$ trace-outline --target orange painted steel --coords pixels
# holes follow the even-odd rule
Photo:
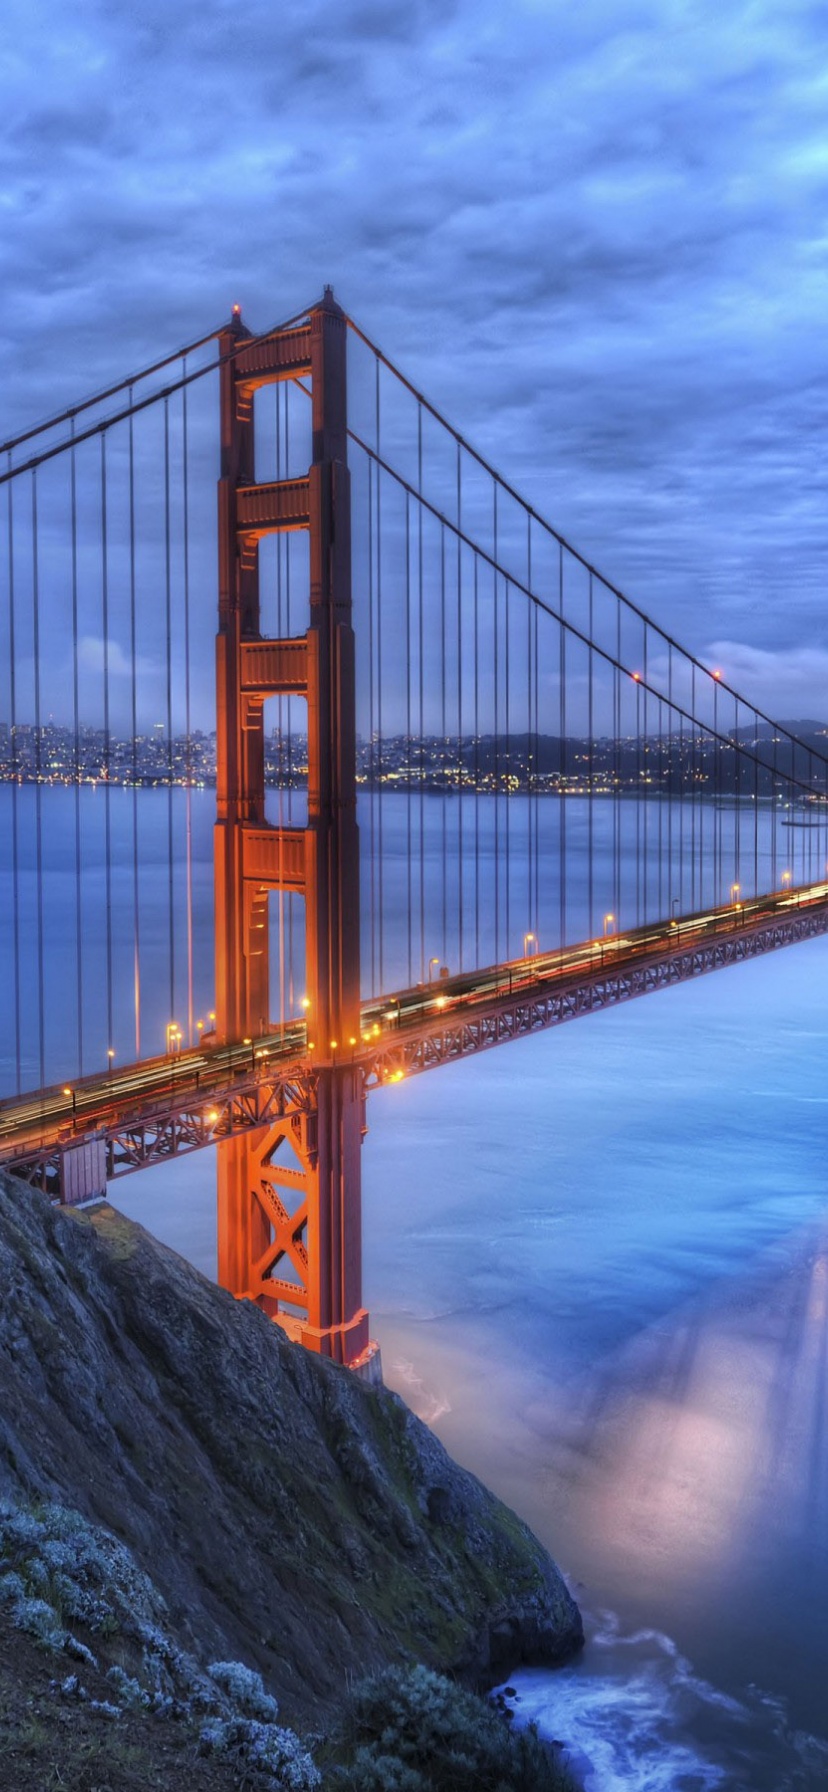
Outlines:
[[[221,477],[219,485],[219,631],[217,641],[217,818],[215,834],[216,1004],[219,1040],[258,1039],[269,1027],[268,895],[271,890],[289,890],[305,898],[307,1009],[327,1060],[314,1069],[312,1110],[287,1114],[261,1129],[219,1144],[219,1280],[235,1294],[252,1299],[309,1347],[346,1365],[365,1355],[369,1321],[361,1299],[361,1152],[364,1106],[361,1067],[331,1064],[326,1042],[359,1035],[359,863],[356,815],[355,657],[351,613],[350,491],[347,464],[346,320],[329,289],[304,326],[247,353],[240,319],[221,335]],[[266,698],[285,694],[305,696],[308,707],[308,814],[305,829],[272,827],[265,818],[263,705]],[[301,376],[311,382],[313,447],[307,478],[256,484],[252,411],[259,386]],[[263,641],[260,632],[258,545],[263,535],[298,529],[309,531],[309,623],[305,634],[290,641]]]

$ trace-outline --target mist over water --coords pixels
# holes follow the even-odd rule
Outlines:
[[[555,1675],[525,1671],[515,1676],[517,1721],[535,1716],[549,1735],[566,1740],[597,1789],[811,1792],[828,1784],[828,1443],[826,1436],[828,1321],[828,941],[815,941],[388,1088],[371,1097],[364,1154],[365,1290],[389,1385],[399,1389],[449,1447],[531,1523],[570,1577],[586,1621],[589,1643],[581,1661]],[[215,1271],[215,1168],[209,1152],[114,1184],[116,1203],[212,1275]],[[194,835],[199,930],[209,937],[209,792]],[[149,940],[161,963],[167,889],[149,861],[143,876]],[[56,954],[49,964],[54,1014],[71,1013]],[[84,891],[84,913],[99,917],[100,870]]]
[[[366,1283],[387,1375],[457,1454],[525,1517],[567,1570],[586,1618],[589,1644],[582,1662],[558,1675],[519,1673],[517,1711],[573,1745],[593,1764],[596,1787],[824,1787],[828,1780],[828,1636],[828,1438],[826,1434],[828,1311],[828,1207],[825,1160],[828,948],[821,941],[490,1055],[433,1079],[396,1086],[370,1105]]]

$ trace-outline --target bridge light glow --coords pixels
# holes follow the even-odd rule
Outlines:
[[[311,1003],[309,997],[303,996],[300,1001],[301,1008],[306,1011],[310,1009]]]
[[[631,677],[634,682],[641,682],[641,673],[637,671],[633,671],[631,674]]]
[[[335,1040],[330,1040],[330,1049],[335,1052],[338,1048],[338,1042]]]
[[[447,996],[442,995],[435,998],[435,1006],[439,1009],[444,1009],[447,1005]]]
[[[719,681],[722,677],[722,673],[721,669],[712,669],[712,675],[713,679]]]
[[[355,1037],[351,1036],[349,1039],[349,1044],[353,1047],[356,1045],[357,1041]]]
[[[218,1110],[212,1109],[207,1112],[206,1117],[207,1121],[212,1124],[216,1122],[219,1119]]]

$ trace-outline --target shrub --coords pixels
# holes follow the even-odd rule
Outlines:
[[[532,1729],[514,1733],[500,1714],[485,1701],[430,1670],[420,1666],[407,1670],[388,1670],[365,1682],[353,1695],[341,1741],[345,1762],[333,1768],[328,1783],[335,1792],[572,1792],[573,1781]]]
[[[314,1792],[321,1784],[321,1776],[310,1755],[293,1732],[272,1724],[239,1717],[227,1719],[212,1718],[202,1726],[200,1741],[201,1752],[208,1754],[215,1752],[229,1758],[236,1766],[244,1769],[244,1784],[256,1783],[275,1792]]]
[[[264,1688],[260,1674],[236,1661],[211,1663],[208,1667],[208,1673],[226,1695],[235,1710],[243,1716],[274,1724],[278,1718],[278,1703]]]

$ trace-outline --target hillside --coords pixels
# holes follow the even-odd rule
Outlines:
[[[259,1670],[279,1701],[282,1719],[304,1732],[325,1730],[350,1684],[368,1671],[412,1658],[475,1681],[497,1678],[521,1659],[560,1661],[581,1645],[581,1619],[553,1563],[521,1523],[451,1459],[394,1394],[365,1388],[354,1377],[294,1347],[253,1305],[236,1301],[107,1205],[82,1215],[55,1211],[35,1192],[0,1176],[0,1494],[11,1500],[59,1502],[122,1540],[165,1603],[170,1633],[198,1661],[233,1658]]]

